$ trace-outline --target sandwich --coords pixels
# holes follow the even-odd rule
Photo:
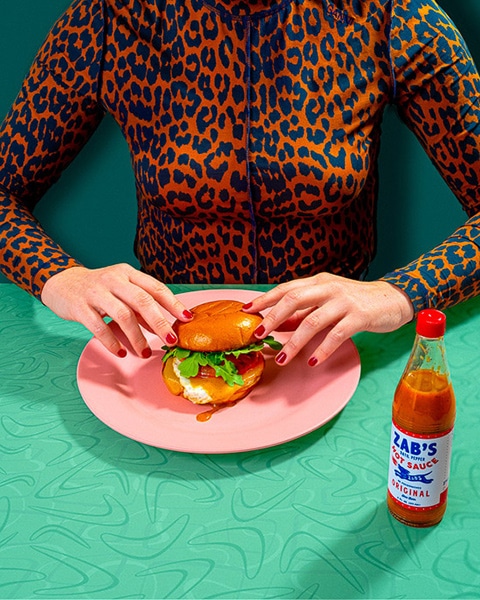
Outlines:
[[[259,314],[249,314],[242,311],[242,302],[227,300],[218,300],[201,304],[192,309],[193,319],[187,322],[175,321],[173,328],[178,338],[178,345],[174,347],[164,347],[162,375],[167,388],[172,394],[181,396],[196,404],[208,404],[217,405],[235,402],[245,397],[261,379],[265,364],[262,350],[266,344],[276,351],[283,346],[270,335],[259,341],[253,333],[264,318]]]

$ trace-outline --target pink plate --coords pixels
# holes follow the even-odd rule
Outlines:
[[[161,376],[163,350],[161,340],[147,332],[154,356],[147,360],[136,357],[131,351],[124,359],[113,356],[95,339],[89,341],[80,357],[77,373],[78,386],[85,403],[98,418],[112,429],[134,440],[153,446],[176,451],[195,453],[228,453],[248,451],[274,446],[300,437],[324,425],[342,410],[351,398],[358,384],[360,373],[359,355],[352,341],[346,342],[323,364],[314,368],[307,367],[306,362],[313,350],[315,342],[306,347],[295,360],[283,367],[278,367],[273,360],[274,352],[265,349],[266,366],[261,383],[244,399],[233,406],[218,411],[207,421],[201,422],[196,419],[196,415],[207,410],[209,406],[197,406],[168,392]],[[256,291],[233,289],[213,289],[185,293],[177,295],[187,307],[218,299],[235,299],[246,303],[261,293]],[[284,343],[291,334],[277,332],[274,337]]]

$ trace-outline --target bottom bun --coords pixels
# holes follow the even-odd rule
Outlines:
[[[253,367],[242,374],[244,385],[235,384],[231,387],[221,377],[192,377],[187,379],[178,375],[175,368],[177,359],[173,357],[169,358],[163,365],[162,376],[169,391],[175,395],[181,395],[188,400],[195,404],[213,404],[218,405],[237,401],[245,397],[260,380],[263,373],[265,362],[262,355],[262,359]]]

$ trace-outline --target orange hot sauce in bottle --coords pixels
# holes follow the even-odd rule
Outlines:
[[[444,336],[446,328],[446,319],[443,313],[434,309],[428,309],[418,313],[415,342],[405,369],[395,392],[392,410],[392,424],[387,501],[388,509],[396,519],[407,525],[417,527],[427,527],[435,525],[441,521],[446,509],[452,440],[456,409],[456,403],[445,354]]]

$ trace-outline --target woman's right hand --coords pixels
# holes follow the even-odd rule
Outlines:
[[[42,302],[61,318],[81,323],[111,352],[121,357],[126,356],[126,348],[103,319],[108,316],[120,327],[137,355],[147,358],[151,355],[151,349],[141,329],[141,325],[152,331],[167,345],[173,345],[178,341],[170,323],[165,316],[165,310],[179,320],[187,321],[192,318],[191,313],[164,284],[125,263],[96,269],[88,269],[84,267],[73,267],[60,272],[51,277],[44,286],[41,296]]]

